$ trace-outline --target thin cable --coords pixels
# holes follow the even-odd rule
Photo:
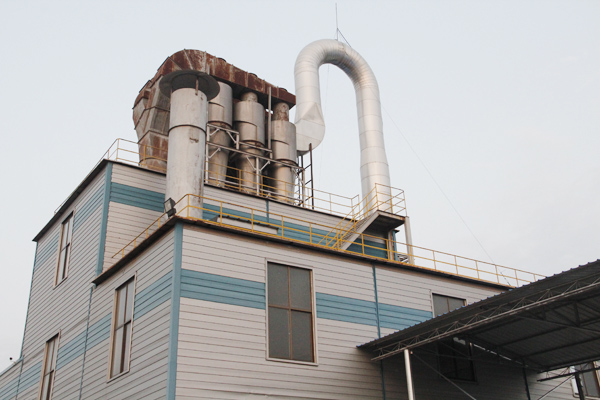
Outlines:
[[[432,370],[437,374],[454,386],[462,392],[467,396],[473,400],[477,400],[476,398],[472,396],[467,392],[449,379],[442,374],[419,357],[416,354],[412,353],[412,355],[420,361],[427,367]]]
[[[537,399],[540,400],[541,400],[546,397],[551,393],[557,389],[572,378],[570,376],[562,382],[557,385],[553,388]]]

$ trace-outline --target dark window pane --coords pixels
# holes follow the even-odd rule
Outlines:
[[[269,356],[275,358],[290,359],[290,345],[289,322],[289,311],[285,309],[281,309],[272,307],[269,307]]]
[[[464,306],[465,302],[463,299],[448,297],[448,307],[449,311],[451,311],[459,308]]]
[[[449,342],[446,341],[438,343],[438,350],[440,370],[441,374],[449,378],[455,378],[455,369],[454,354],[451,347],[448,346]]]
[[[434,316],[438,316],[444,314],[461,307],[465,305],[465,300],[463,299],[446,296],[434,294],[432,296],[433,300],[434,310]]]
[[[294,308],[310,311],[311,309],[311,296],[310,273],[308,270],[294,268],[290,268],[290,279],[291,301],[291,307]]]
[[[122,355],[123,337],[123,328],[120,328],[115,331],[114,336],[113,356],[112,363],[111,376],[115,376],[121,372]]]
[[[122,287],[117,293],[117,327],[122,326],[125,321],[125,311],[127,303],[127,291],[125,287]]]
[[[122,359],[122,364],[121,371],[128,370],[129,362],[130,349],[131,335],[131,326],[132,328],[131,321],[124,326],[124,337],[123,339],[124,341]]]
[[[65,275],[65,270],[67,259],[67,249],[62,249],[60,255],[59,261],[58,272],[57,283],[64,279]]]
[[[438,316],[444,314],[448,312],[448,304],[445,296],[441,296],[433,294],[433,298],[434,312],[434,316]]]
[[[268,264],[268,297],[269,305],[275,305],[285,307],[289,306],[288,277],[288,267],[282,266],[275,264]]]
[[[134,281],[132,280],[127,286],[126,291],[127,289],[126,299],[125,320],[126,321],[131,321],[132,317],[133,307],[134,285]]]
[[[47,374],[52,370],[53,360],[55,341],[53,338],[52,340],[47,343],[46,358],[45,373]]]
[[[310,313],[296,311],[292,311],[292,345],[293,359],[303,361],[313,361],[312,334],[312,317]]]
[[[585,394],[589,396],[600,397],[600,388],[598,382],[597,375],[597,371],[589,371],[581,374],[582,381],[584,388]],[[587,369],[595,367],[593,364],[584,364],[581,369]]]
[[[49,395],[48,397],[50,387],[49,384],[50,379],[50,375],[46,375],[43,379],[42,391],[42,395],[41,399],[44,400],[45,400],[49,399]]]

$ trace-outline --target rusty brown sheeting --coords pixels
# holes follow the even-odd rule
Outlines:
[[[295,96],[284,88],[280,88],[271,84],[251,73],[242,70],[229,63],[225,60],[214,56],[202,51],[186,49],[178,52],[168,57],[165,61],[158,69],[154,77],[146,83],[135,100],[134,107],[143,99],[149,99],[151,90],[160,77],[174,71],[189,69],[196,70],[208,73],[218,79],[228,83],[234,88],[234,97],[236,97],[242,92],[249,89],[257,93],[259,98],[259,103],[266,107],[270,87],[271,95],[274,102],[282,101],[293,107],[296,101]],[[138,122],[134,115],[134,124]]]

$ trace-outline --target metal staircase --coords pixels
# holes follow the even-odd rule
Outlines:
[[[343,218],[319,243],[340,250],[345,250],[354,243],[365,230],[372,228],[380,232],[388,233],[393,229],[403,224],[405,220],[404,214],[406,209],[403,191],[392,187],[376,184],[372,191]]]

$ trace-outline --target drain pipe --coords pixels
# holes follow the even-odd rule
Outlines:
[[[176,204],[187,194],[202,196],[204,183],[203,171],[205,160],[206,133],[208,101],[214,98],[219,92],[218,82],[210,76],[202,72],[194,70],[179,70],[166,75],[161,81],[160,88],[163,93],[171,98],[170,115],[170,126],[168,136],[168,150],[165,201],[172,199]],[[179,215],[194,218],[202,218],[202,201],[200,197],[190,196],[188,210]],[[176,207],[179,213],[188,205],[186,201]]]
[[[389,201],[390,181],[389,168],[384,146],[382,114],[377,81],[369,65],[357,52],[347,45],[335,40],[323,39],[307,45],[298,55],[295,65],[296,110],[297,150],[300,155],[306,154],[311,144],[313,149],[323,140],[325,128],[321,105],[319,74],[317,69],[324,64],[332,64],[341,68],[352,81],[355,87],[361,155],[360,169],[362,194],[364,199],[379,184],[384,186],[376,190],[383,195],[381,202]]]

